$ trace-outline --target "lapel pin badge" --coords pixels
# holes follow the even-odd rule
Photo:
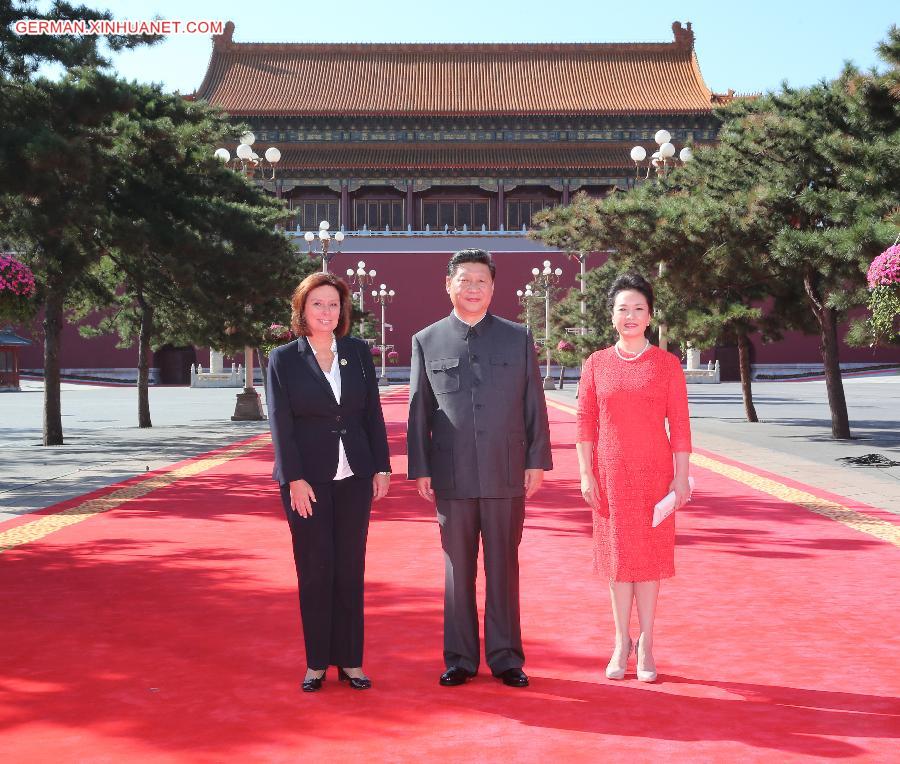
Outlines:
[[[342,358],[341,360],[340,358],[340,365],[342,366],[346,366],[347,364],[347,360],[346,358]]]

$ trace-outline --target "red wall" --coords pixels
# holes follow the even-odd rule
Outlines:
[[[394,345],[399,354],[398,366],[409,365],[411,336],[421,328],[449,314],[451,307],[445,288],[446,266],[451,254],[444,252],[420,253],[394,252],[396,253],[341,254],[332,261],[331,270],[342,275],[360,260],[365,261],[367,270],[374,268],[377,272],[375,287],[384,282],[397,292],[394,301],[386,306],[386,322],[393,325],[393,331],[387,333],[387,342]],[[497,268],[492,313],[515,321],[522,310],[515,292],[531,280],[531,268],[542,267],[543,260],[550,259],[553,268],[560,267],[563,271],[559,284],[564,289],[578,285],[579,262],[559,254],[545,255],[533,252],[494,252]],[[62,368],[135,368],[137,361],[135,349],[116,349],[114,337],[82,338],[73,326],[65,326],[62,339],[61,364]],[[754,338],[756,363],[819,363],[818,337],[791,332],[779,343],[763,344],[758,336]],[[842,362],[869,363],[900,363],[900,348],[881,349],[853,348],[841,345]],[[20,352],[20,365],[24,368],[42,368],[41,332],[18,327],[18,334],[36,341],[34,345]],[[366,290],[365,306],[373,314],[380,315],[380,308],[371,298],[369,285]],[[198,350],[198,361],[206,365],[209,357],[205,350]],[[599,255],[587,264],[593,266],[602,262]],[[285,324],[290,318],[286,315],[280,318]]]
[[[394,301],[386,306],[386,322],[393,325],[393,331],[387,333],[387,342],[395,345],[400,355],[397,365],[409,365],[412,335],[421,328],[449,314],[452,307],[445,289],[446,267],[451,255],[444,253],[398,253],[355,256],[341,256],[333,261],[331,269],[341,274],[361,259],[365,261],[367,269],[375,268],[377,272],[375,287],[383,283],[397,292]],[[531,267],[542,267],[543,259],[550,259],[553,268],[560,267],[564,271],[559,283],[565,290],[577,284],[578,262],[558,254],[547,256],[524,253],[501,252],[493,254],[497,268],[494,297],[491,306],[492,313],[516,321],[522,309],[515,291],[522,288],[532,279]],[[365,307],[371,313],[380,316],[380,306],[371,299],[371,286],[366,291]]]

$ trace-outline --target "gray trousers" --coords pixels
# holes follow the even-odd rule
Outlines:
[[[518,548],[521,541],[524,521],[524,497],[517,498],[437,499],[437,510],[445,562],[444,656],[446,667],[459,666],[471,672],[477,671],[480,660],[480,647],[475,585],[477,568],[479,533],[482,540],[486,581],[485,632],[485,653],[487,662],[494,675],[511,668],[522,668],[524,661],[520,624]]]

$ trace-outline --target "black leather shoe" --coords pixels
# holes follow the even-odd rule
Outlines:
[[[316,677],[305,679],[302,684],[302,692],[315,692],[321,689],[322,685],[326,677],[324,672],[321,677]]]
[[[505,685],[512,687],[527,687],[529,684],[529,680],[526,674],[519,668],[510,668],[498,674],[492,674],[496,678],[502,680]]]
[[[357,690],[363,690],[370,689],[372,685],[371,681],[368,677],[358,678],[350,677],[340,666],[338,669],[338,677],[340,682],[348,682],[350,687]]]
[[[439,682],[440,686],[458,686],[463,684],[475,677],[476,673],[467,670],[458,666],[452,666],[445,671],[440,677]]]

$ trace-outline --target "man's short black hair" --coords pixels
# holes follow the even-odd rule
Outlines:
[[[452,278],[455,274],[458,267],[465,263],[479,263],[488,266],[492,281],[494,280],[496,268],[494,262],[490,253],[484,250],[471,248],[460,250],[453,255],[448,264],[448,276]]]

